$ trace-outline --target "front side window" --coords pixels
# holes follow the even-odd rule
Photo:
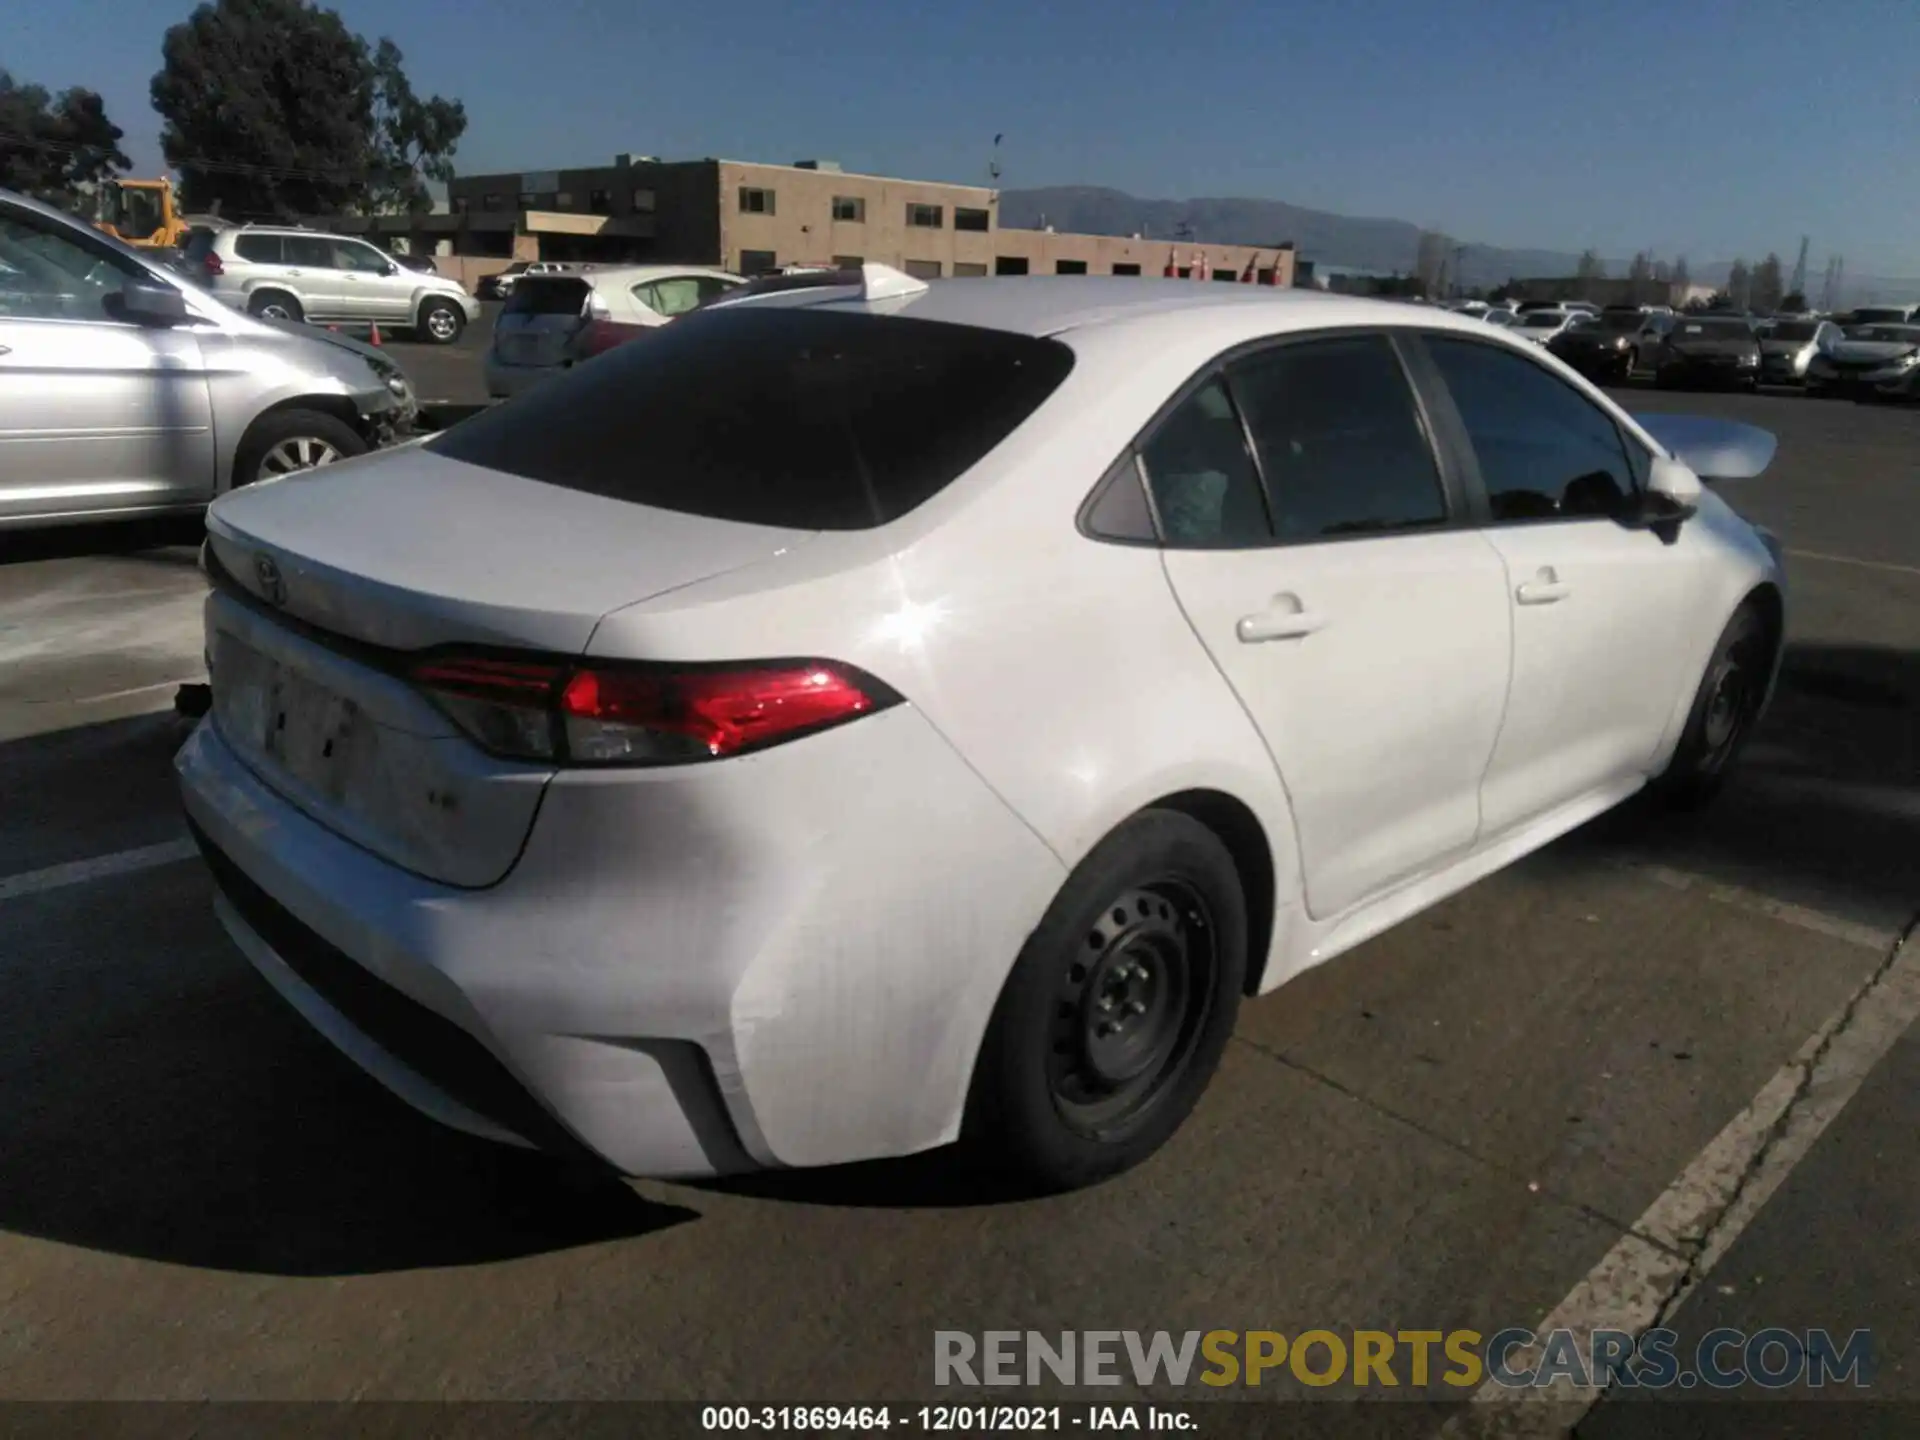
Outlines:
[[[1619,516],[1635,491],[1633,466],[1618,428],[1605,412],[1533,361],[1498,347],[1429,335],[1424,342],[1455,404],[1472,445],[1496,524],[1554,519]]]
[[[384,275],[388,268],[388,259],[378,251],[367,245],[349,241],[332,241],[334,268],[361,274]]]
[[[1446,523],[1447,507],[1440,475],[1400,362],[1384,336],[1358,336],[1282,346],[1238,362],[1230,371],[1234,394],[1244,409],[1266,483],[1278,539],[1296,541],[1430,527]]]
[[[53,228],[35,223],[36,217],[0,213],[0,318],[97,321],[110,320],[109,305],[127,279],[146,280],[146,276],[135,264],[105,250],[96,251]]]
[[[1239,418],[1225,385],[1214,377],[1183,401],[1156,429],[1140,453],[1166,544],[1189,548],[1236,548],[1270,543],[1272,535],[1258,477]]]

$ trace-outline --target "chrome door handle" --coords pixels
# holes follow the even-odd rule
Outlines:
[[[1236,625],[1236,637],[1243,643],[1258,643],[1275,640],[1303,638],[1321,630],[1329,623],[1325,613],[1307,609],[1295,603],[1295,608],[1289,609],[1280,606],[1241,618]]]
[[[1516,591],[1516,600],[1523,605],[1537,605],[1555,603],[1572,593],[1569,585],[1556,579],[1537,579],[1521,584]]]

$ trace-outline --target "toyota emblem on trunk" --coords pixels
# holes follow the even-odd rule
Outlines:
[[[276,606],[285,605],[287,597],[285,583],[278,565],[272,557],[264,553],[257,553],[254,559],[255,574],[264,598]]]

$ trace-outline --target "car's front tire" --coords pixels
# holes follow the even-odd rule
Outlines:
[[[963,1138],[982,1156],[1038,1191],[1057,1191],[1088,1185],[1137,1165],[1161,1146],[1185,1120],[1215,1071],[1233,1026],[1249,960],[1247,904],[1232,856],[1215,832],[1183,813],[1150,808],[1104,839],[1073,872],[1024,946],[1001,993],[975,1069]]]
[[[430,298],[422,302],[418,315],[417,332],[420,337],[436,344],[447,345],[458,340],[466,325],[466,316],[459,306],[444,298]]]
[[[1725,627],[1705,670],[1671,762],[1654,784],[1655,793],[1668,803],[1684,810],[1701,807],[1715,796],[1760,716],[1772,674],[1777,638],[1760,606],[1751,600],[1741,606]]]
[[[369,448],[365,438],[340,418],[315,410],[291,408],[267,413],[250,428],[236,454],[232,480],[233,488],[362,455]]]

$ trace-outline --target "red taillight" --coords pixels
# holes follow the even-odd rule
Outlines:
[[[684,669],[656,666],[579,667],[477,657],[460,657],[426,662],[411,677],[484,749],[512,758],[582,764],[658,765],[723,758],[797,738],[889,706],[899,698],[877,682],[851,668],[819,660]]]
[[[571,344],[574,357],[580,360],[592,358],[645,333],[649,327],[625,324],[603,319],[590,319],[576,334]]]
[[[218,276],[224,273],[224,263],[216,252],[208,251],[203,260],[203,265],[205,272],[208,276]]]

